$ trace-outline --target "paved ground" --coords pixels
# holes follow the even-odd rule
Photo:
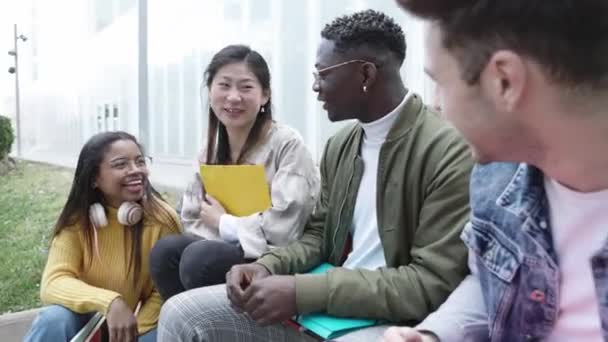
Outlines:
[[[21,342],[25,334],[29,328],[39,309],[31,310],[8,314],[2,315],[0,317],[0,341],[5,342]]]

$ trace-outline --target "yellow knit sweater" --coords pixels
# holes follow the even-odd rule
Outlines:
[[[77,313],[100,312],[105,315],[111,302],[119,296],[135,311],[138,301],[143,302],[137,317],[139,335],[143,334],[156,327],[161,305],[161,297],[154,287],[149,272],[149,253],[154,244],[165,235],[180,232],[179,219],[173,209],[164,203],[162,204],[169,212],[176,222],[162,225],[144,217],[144,227],[141,239],[141,254],[142,258],[140,275],[135,287],[131,278],[126,275],[131,249],[131,242],[128,235],[123,231],[127,229],[117,221],[117,209],[108,207],[108,226],[98,229],[99,259],[94,255],[89,265],[90,252],[81,230],[77,227],[68,227],[53,239],[49,252],[47,263],[42,277],[40,293],[42,302],[46,304],[59,304]]]

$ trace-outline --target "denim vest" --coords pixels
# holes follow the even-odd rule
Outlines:
[[[549,336],[557,320],[559,308],[559,279],[560,275],[557,256],[553,246],[548,203],[544,188],[544,178],[541,171],[527,164],[493,163],[475,167],[471,179],[471,221],[462,234],[463,239],[473,254],[487,309],[491,341],[541,341]],[[608,245],[604,245],[601,250],[592,257],[591,263],[600,310],[604,340],[608,338]]]

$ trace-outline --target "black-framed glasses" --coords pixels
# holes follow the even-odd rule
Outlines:
[[[343,62],[330,66],[317,70],[313,71],[313,75],[315,83],[319,81],[321,77],[321,75],[326,73],[330,71],[341,67],[347,65],[355,63],[368,63],[372,64],[377,68],[379,68],[379,66],[371,61],[359,59],[355,59]]]

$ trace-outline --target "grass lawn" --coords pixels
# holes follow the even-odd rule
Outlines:
[[[46,259],[49,243],[48,239],[52,232],[54,224],[66,199],[72,182],[73,172],[67,169],[43,164],[24,162],[17,162],[17,168],[6,175],[0,177],[0,314],[24,310],[40,306],[39,295],[39,286],[41,275]],[[168,194],[162,193],[172,206],[176,199]]]
[[[4,176],[0,177],[0,314],[18,311],[40,306],[39,295],[39,284],[46,257],[48,246],[48,238],[52,232],[53,226],[66,199],[71,183],[73,175],[71,171],[46,165],[22,162],[17,162],[17,169]]]

